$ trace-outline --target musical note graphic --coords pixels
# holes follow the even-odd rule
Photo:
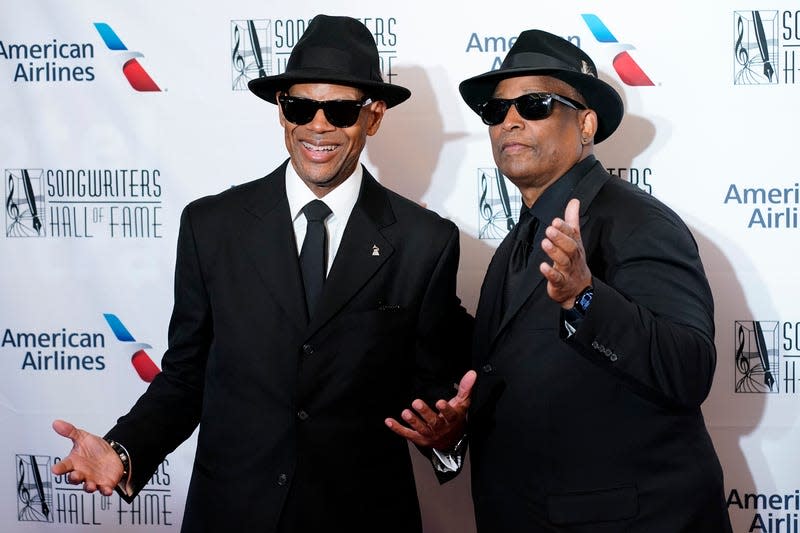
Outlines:
[[[737,68],[734,79],[734,84],[777,84],[778,80],[775,73],[777,66],[777,44],[776,37],[777,11],[735,12],[735,37],[734,52]]]
[[[36,190],[41,191],[41,169],[33,177],[30,169],[15,169],[6,171],[6,183],[7,187],[5,204],[6,210],[6,237],[15,237],[44,236],[43,221],[38,208],[44,203],[44,198],[40,191],[37,195]]]
[[[515,225],[515,221],[519,213],[519,207],[521,200],[518,193],[510,196],[505,178],[498,168],[484,168],[479,170],[479,179],[480,191],[479,208],[481,219],[481,224],[479,228],[479,239],[502,239]]]
[[[52,503],[52,483],[50,479],[49,457],[29,455],[17,455],[18,475],[17,491],[18,499],[18,521],[53,522],[53,516],[50,510]],[[43,472],[46,478],[42,478]]]
[[[774,347],[776,331],[778,326],[777,321],[736,321],[737,348],[735,352],[736,374],[735,393],[777,393],[776,377],[777,369],[777,351]],[[767,339],[771,340],[769,345]]]
[[[264,20],[249,19],[244,21],[232,21],[232,52],[231,56],[233,75],[232,90],[247,90],[247,81],[259,77],[264,77],[272,73],[272,55],[271,36],[271,20]]]

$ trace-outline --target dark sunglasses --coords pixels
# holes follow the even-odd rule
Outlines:
[[[278,98],[284,117],[289,121],[298,125],[303,125],[312,121],[318,110],[322,109],[327,120],[332,125],[339,128],[346,128],[356,124],[362,107],[371,103],[371,99],[367,98],[360,100],[332,100],[320,101],[290,95],[283,93]]]
[[[492,126],[497,125],[503,122],[512,104],[516,107],[517,111],[524,120],[540,120],[549,117],[553,111],[553,102],[557,101],[573,109],[582,110],[588,109],[583,104],[567,97],[552,93],[528,93],[513,99],[492,98],[479,106],[479,114],[485,124]]]

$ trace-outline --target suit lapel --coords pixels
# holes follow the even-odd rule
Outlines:
[[[385,191],[365,169],[360,194],[349,219],[341,242],[323,290],[317,312],[312,320],[307,333],[311,335],[331,319],[373,276],[389,258],[394,250],[391,244],[382,234],[382,229],[396,221]]]
[[[299,329],[304,328],[307,321],[305,306],[305,299],[297,255],[297,249],[285,187],[285,172],[286,163],[264,179],[263,184],[244,207],[244,220],[239,237],[243,249],[250,258],[261,280],[286,314]]]

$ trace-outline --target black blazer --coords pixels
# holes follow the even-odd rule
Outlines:
[[[453,385],[467,368],[471,321],[455,295],[460,236],[454,224],[382,187],[365,171],[360,195],[348,223],[312,323],[307,324],[297,250],[285,194],[285,164],[267,177],[191,203],[182,213],[175,279],[175,303],[169,331],[169,348],[162,361],[163,371],[108,435],[128,447],[132,460],[132,482],[137,491],[146,483],[161,461],[200,425],[197,447],[182,531],[209,532],[421,531],[420,515],[407,443],[384,426],[385,416],[396,416],[417,396],[430,400],[453,396]]]
[[[731,531],[723,495],[722,471],[699,409],[711,386],[715,363],[713,301],[693,237],[678,216],[653,197],[608,174],[598,161],[577,184],[571,196],[581,200],[581,233],[593,279],[594,299],[576,334],[567,339],[560,307],[546,295],[546,283],[537,266],[548,258],[537,244],[529,271],[530,284],[514,296],[507,314],[500,320],[502,285],[511,245],[507,238],[496,251],[482,287],[476,318],[474,365],[479,372],[471,412],[471,451],[474,500],[479,531],[488,533],[554,531],[576,532],[711,533]],[[563,216],[564,204],[548,216]]]

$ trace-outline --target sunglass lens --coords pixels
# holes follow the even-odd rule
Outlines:
[[[327,101],[323,106],[326,118],[332,126],[344,128],[352,126],[358,119],[362,105],[358,102],[354,101]]]
[[[527,120],[539,120],[548,117],[552,111],[552,98],[544,97],[534,94],[528,94],[517,98],[516,103],[517,109],[522,117]]]
[[[502,123],[511,104],[511,100],[495,99],[489,99],[481,108],[480,115],[485,124],[490,125],[496,125]]]
[[[285,118],[294,124],[303,125],[311,121],[316,113],[317,107],[314,101],[303,99],[288,97],[281,100],[282,107]]]

